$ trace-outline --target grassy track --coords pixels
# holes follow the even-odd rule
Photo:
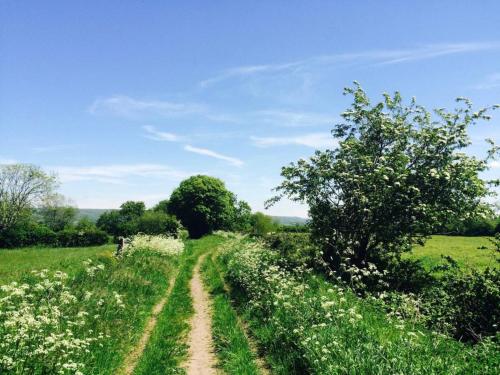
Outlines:
[[[202,266],[202,273],[204,281],[210,293],[213,297],[213,309],[212,332],[217,355],[218,355],[222,369],[228,374],[257,375],[259,372],[256,365],[254,356],[250,348],[246,337],[242,329],[239,324],[237,316],[231,305],[229,297],[224,289],[224,284],[218,271],[211,257],[207,256]]]
[[[195,241],[188,241],[185,253],[181,256],[179,272],[169,299],[163,311],[159,316],[156,327],[135,370],[134,374],[152,375],[157,374],[175,374],[184,372],[178,367],[187,354],[186,335],[189,328],[188,320],[193,313],[192,301],[190,295],[189,282],[192,276],[194,266],[201,255],[214,249],[224,240],[219,236],[209,236]]]
[[[413,250],[412,254],[408,256],[414,259],[421,259],[425,267],[428,269],[442,261],[441,255],[445,255],[450,256],[457,261],[460,267],[467,268],[474,268],[483,269],[487,267],[498,267],[499,263],[495,261],[493,246],[487,237],[475,237],[447,236],[437,235],[429,239],[424,246],[416,246]]]
[[[14,249],[0,249],[0,284],[3,284],[20,279],[24,275],[34,269],[39,269],[60,270],[72,275],[82,268],[82,261],[89,258],[94,259],[100,255],[111,255],[115,249],[115,245],[105,245],[94,247],[64,248],[40,248],[34,247]]]

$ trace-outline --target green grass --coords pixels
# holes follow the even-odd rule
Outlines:
[[[224,288],[224,284],[218,271],[211,257],[207,256],[202,266],[202,273],[204,281],[213,299],[213,304],[212,333],[214,341],[216,353],[219,359],[222,369],[228,374],[258,375],[259,372],[255,363],[255,359],[245,335],[240,325],[236,314],[231,305],[231,302]]]
[[[89,320],[88,324],[82,327],[73,327],[75,337],[81,338],[88,337],[90,328],[94,333],[104,333],[104,338],[92,344],[88,353],[82,353],[79,361],[85,364],[85,374],[114,374],[122,364],[125,356],[139,339],[154,305],[166,292],[169,280],[178,264],[178,257],[163,257],[149,253],[141,253],[118,260],[110,254],[115,246],[102,246],[93,248],[67,249],[27,249],[2,251],[0,255],[3,280],[16,281],[23,283],[33,283],[33,277],[29,271],[33,269],[48,268],[52,270],[63,270],[71,273],[68,283],[70,292],[76,297],[75,312],[68,312],[71,317],[81,310],[86,311],[89,317],[98,316],[98,318]],[[94,276],[89,275],[82,264],[82,259],[93,258],[93,264],[104,264],[104,270],[96,272]],[[44,367],[49,358],[40,361],[33,373],[54,373]],[[124,305],[120,307],[115,301],[115,292],[120,295]],[[85,291],[93,292],[90,300],[84,300]],[[14,374],[26,373],[23,368],[10,372]],[[10,268],[3,263],[4,258],[9,260]],[[0,325],[0,337],[2,337],[2,329]],[[65,330],[63,321],[61,330]],[[98,304],[99,299],[104,303]]]
[[[451,256],[458,264],[461,268],[470,268],[483,269],[487,267],[498,267],[499,263],[495,261],[493,246],[487,237],[473,237],[451,236],[435,235],[427,241],[424,246],[415,246],[412,253],[407,256],[413,259],[420,259],[425,268],[429,269],[443,261],[441,255]],[[485,246],[486,249],[480,248]]]
[[[159,317],[155,328],[134,373],[143,375],[166,374],[178,374],[184,372],[179,367],[187,352],[186,337],[189,327],[188,321],[194,312],[191,299],[189,283],[191,279],[194,267],[200,256],[204,253],[212,251],[224,240],[220,237],[216,236],[208,236],[198,240],[188,241],[186,249],[180,260],[180,266],[178,275],[168,301]]]
[[[41,270],[41,269],[60,270],[72,275],[82,268],[82,261],[89,258],[94,259],[100,255],[111,255],[115,249],[115,245],[104,245],[95,247],[61,248],[47,248],[33,247],[14,249],[0,249],[0,285],[17,280],[34,269]]]
[[[263,248],[246,247],[241,243],[235,243],[232,251],[226,252],[218,259],[233,289],[240,311],[265,354],[274,374],[434,374],[497,374],[500,367],[497,347],[480,344],[474,347],[468,346],[449,338],[431,333],[421,326],[389,317],[379,308],[368,301],[359,298],[348,289],[336,286],[313,272],[292,272],[280,267],[276,255]]]

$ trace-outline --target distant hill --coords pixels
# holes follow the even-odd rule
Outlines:
[[[78,209],[77,220],[83,217],[87,217],[95,223],[101,214],[107,211],[112,211],[115,209],[98,209],[87,208],[83,209]],[[297,224],[302,225],[306,224],[308,220],[304,218],[292,216],[271,216],[274,220],[280,224],[285,225],[295,225]]]
[[[289,216],[271,216],[274,220],[280,224],[285,225],[305,225],[308,221],[309,220],[301,217]]]
[[[108,211],[112,211],[115,209],[78,209],[77,216],[77,220],[78,220],[83,217],[88,217],[91,221],[96,222],[100,215],[105,212]]]

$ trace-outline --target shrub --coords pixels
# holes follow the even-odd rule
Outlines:
[[[451,334],[458,339],[478,342],[483,336],[495,336],[498,331],[498,324],[500,320],[500,269],[487,269],[483,271],[472,270],[468,272],[459,270],[455,270],[445,273],[434,286],[425,290],[421,295],[423,310],[431,325]]]
[[[56,233],[46,226],[32,221],[19,223],[0,234],[0,247],[7,248],[32,246],[37,245],[56,245]]]
[[[98,229],[85,231],[79,231],[75,229],[65,229],[57,233],[57,245],[63,247],[68,247],[91,246],[100,245],[104,244],[108,242],[108,237],[107,233],[103,231]]]
[[[286,233],[279,232],[266,235],[264,238],[264,242],[272,249],[277,251],[282,259],[292,267],[303,265],[317,267],[323,263],[321,259],[321,250],[311,242],[310,234],[306,233]]]
[[[132,237],[126,244],[123,250],[124,256],[129,256],[137,252],[142,251],[150,252],[165,256],[178,255],[184,251],[184,244],[181,240],[161,235],[157,235],[153,236],[140,234]]]
[[[167,214],[163,212],[147,211],[138,219],[138,231],[146,234],[153,235],[166,235],[176,237],[178,236],[178,233],[181,228],[181,223],[173,216]]]

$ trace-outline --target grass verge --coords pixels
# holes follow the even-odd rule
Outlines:
[[[255,363],[255,359],[243,330],[239,323],[237,316],[231,305],[231,302],[224,288],[224,284],[218,271],[211,257],[207,256],[201,268],[203,279],[213,299],[212,306],[213,310],[212,323],[212,332],[216,353],[219,358],[222,369],[228,374],[258,375],[259,372]]]
[[[497,374],[500,368],[498,344],[486,341],[475,346],[468,346],[442,335],[432,333],[418,325],[390,317],[368,301],[360,299],[347,289],[331,284],[310,270],[302,269],[291,270],[282,266],[276,254],[256,244],[236,241],[223,252],[219,259],[231,285],[238,305],[260,347],[266,354],[268,363],[275,374],[473,374]]]
[[[180,263],[178,275],[168,301],[158,319],[156,327],[134,372],[137,375],[174,374],[184,373],[179,367],[187,352],[186,335],[189,328],[189,319],[193,313],[192,299],[190,294],[189,281],[191,280],[194,267],[198,259],[203,253],[208,252],[215,248],[224,240],[219,236],[208,236],[201,239],[187,242],[186,250],[180,258]]]

